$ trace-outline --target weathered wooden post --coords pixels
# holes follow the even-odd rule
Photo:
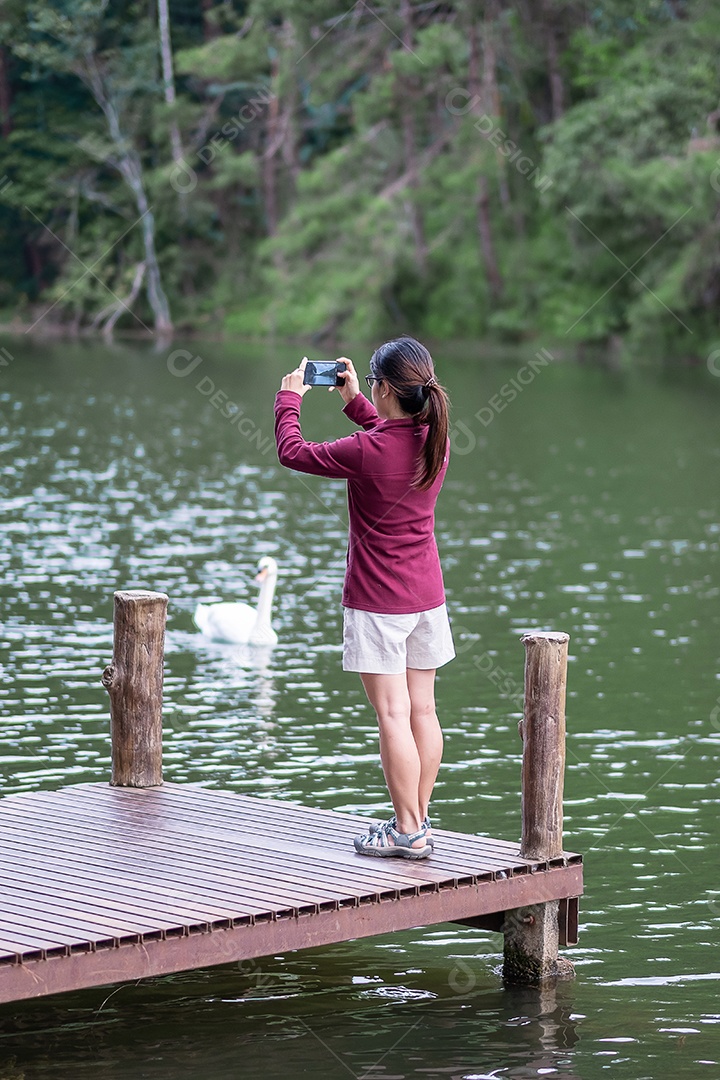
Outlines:
[[[162,708],[164,641],[168,597],[164,594],[141,590],[114,592],[114,647],[112,663],[103,671],[102,682],[110,695],[112,769],[111,784],[115,786],[150,787],[162,784]]]
[[[521,857],[533,860],[547,860],[559,857],[563,849],[563,791],[565,760],[565,701],[569,634],[559,632],[539,632],[524,635],[522,641],[526,650],[524,700],[524,715],[519,727],[523,740],[522,779],[522,824]],[[506,912],[504,924],[504,977],[508,982],[536,983],[549,976],[573,974],[573,968],[569,961],[558,958],[559,936],[559,901],[552,901]]]

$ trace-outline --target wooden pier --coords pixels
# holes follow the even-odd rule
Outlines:
[[[93,783],[0,798],[0,1003],[203,967],[447,921],[459,922],[505,933],[506,973],[527,982],[558,973],[557,944],[574,944],[577,931],[577,898],[582,892],[582,856],[562,851],[562,776],[564,760],[564,674],[568,635],[535,635],[527,639],[523,831],[523,844],[435,829],[435,853],[421,862],[372,859],[353,852],[352,837],[367,828],[368,819],[191,785],[158,784],[159,724],[157,622],[158,594],[116,594],[116,652],[103,680],[111,687],[113,727],[113,784]],[[127,782],[128,771],[142,779],[136,786]],[[543,765],[543,783],[533,762]],[[143,647],[149,633],[156,646]]]

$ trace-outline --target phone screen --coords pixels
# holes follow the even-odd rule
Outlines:
[[[345,364],[339,364],[335,361],[308,361],[305,368],[304,381],[305,385],[320,386],[337,386],[337,371],[344,368]]]

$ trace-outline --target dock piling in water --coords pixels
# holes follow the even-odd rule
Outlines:
[[[387,864],[357,856],[351,840],[370,826],[367,818],[189,784],[162,783],[162,693],[166,595],[147,591],[116,591],[113,660],[102,676],[111,704],[112,780],[69,785],[55,791],[25,791],[0,798],[0,1003],[189,970],[451,921],[505,934],[505,978],[527,984],[563,972],[557,945],[577,942],[577,898],[583,890],[582,855],[562,851],[562,767],[564,759],[564,693],[567,634],[527,635],[523,787],[523,848],[516,842],[434,829],[436,849],[428,861]]]
[[[143,590],[115,591],[114,598],[114,649],[112,662],[103,672],[102,681],[110,696],[112,773],[111,785],[143,788],[162,785],[162,712],[164,641],[168,598],[165,594]]]
[[[521,855],[525,858],[551,862],[563,856],[563,795],[565,760],[565,702],[569,635],[561,632],[538,632],[522,636],[526,651],[524,713],[520,728],[523,741],[522,777],[522,826]],[[561,927],[567,940],[568,933],[568,910],[566,905],[560,912],[560,901],[555,900],[505,912],[504,926],[504,977],[508,982],[533,983],[552,976],[572,974],[572,964],[558,957]]]
[[[525,858],[556,858],[563,851],[563,797],[565,758],[565,704],[569,634],[544,632],[524,635],[522,641],[526,650],[523,731],[522,795],[522,829],[521,852]]]

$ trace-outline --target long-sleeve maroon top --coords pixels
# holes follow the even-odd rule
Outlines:
[[[362,392],[343,408],[346,415],[364,430],[332,442],[314,443],[303,440],[300,423],[301,396],[294,391],[280,390],[275,399],[275,430],[279,461],[284,466],[301,472],[348,480],[349,542],[342,602],[344,606],[384,614],[415,613],[438,607],[446,601],[434,529],[434,508],[448,465],[449,445],[442,470],[428,490],[420,491],[411,487],[419,455],[427,435],[428,427],[408,418],[382,420]]]

